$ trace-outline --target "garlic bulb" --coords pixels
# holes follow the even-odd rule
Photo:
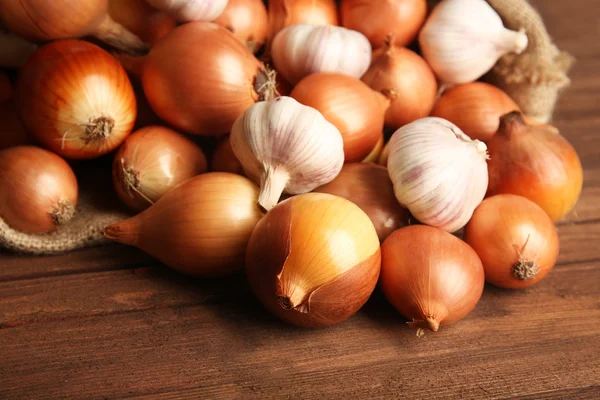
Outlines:
[[[511,52],[518,54],[527,48],[528,40],[527,35],[523,32],[517,32],[505,28],[500,17],[485,0],[445,0],[435,7],[420,33],[419,40],[423,55],[442,83],[449,84],[457,84],[475,81],[491,69],[500,57]]]
[[[340,27],[327,25],[318,25],[298,24],[289,27],[279,32],[274,39],[272,46],[272,58],[277,71],[281,73],[290,83],[295,84],[304,77],[316,72],[335,72],[359,78],[365,73],[371,63],[371,45],[367,38],[361,33]]]
[[[444,119],[433,117],[427,117],[406,125],[395,132],[390,140],[387,166],[397,199],[404,206],[421,222],[451,232],[457,231],[469,221],[475,209],[484,198],[488,186],[487,147],[482,141],[472,140],[455,125]]]
[[[179,22],[202,21],[212,21],[218,18],[225,9],[228,3],[228,0],[145,0],[151,5],[157,9],[166,13],[175,19]]]
[[[268,211],[276,205],[283,192],[294,194],[306,193],[333,180],[340,172],[344,162],[343,140],[339,130],[325,119],[322,114],[313,108],[301,104],[289,97],[279,97],[274,100],[256,103],[237,119],[232,128],[230,139],[233,152],[240,161],[247,176],[260,184],[259,205]]]

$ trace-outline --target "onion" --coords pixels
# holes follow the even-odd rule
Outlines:
[[[150,6],[145,0],[109,0],[109,7],[108,12],[115,21],[121,24],[145,41],[151,44],[155,44],[160,39],[177,26],[174,19]]]
[[[223,12],[214,22],[228,29],[237,38],[248,47],[251,52],[255,53],[261,49],[266,40],[268,29],[268,18],[266,8],[262,0],[229,0],[227,6]]]
[[[441,324],[450,324],[465,317],[474,309],[482,294],[484,286],[484,271],[480,260],[474,250],[461,240],[449,233],[432,227],[421,225],[414,225],[396,230],[382,243],[382,267],[380,283],[386,298],[401,314],[410,319],[409,326],[416,328],[437,331]]]
[[[393,187],[386,168],[377,165],[361,163],[346,164],[339,175],[333,181],[314,190],[315,192],[328,193],[345,198],[357,205],[369,216],[376,230],[381,242],[394,231],[408,224],[409,212],[398,203],[395,197]]]
[[[500,117],[512,111],[519,110],[519,106],[502,90],[489,84],[480,82],[474,82],[456,86],[444,92],[435,106],[431,115],[449,120],[459,127],[466,134],[473,139],[477,139],[486,142],[498,131]]]
[[[0,67],[15,68],[20,68],[37,48],[35,44],[31,43],[20,37],[6,30],[0,23]]]
[[[90,43],[74,40],[66,40],[51,43],[40,48],[21,70],[17,86],[17,107],[21,118],[26,127],[36,139],[46,147],[63,156],[78,159],[93,158],[110,152],[120,144],[131,131],[136,117],[136,104],[133,90],[126,73],[116,60],[104,50]]]
[[[241,164],[233,152],[229,136],[227,136],[220,141],[213,154],[211,162],[211,171],[218,172],[227,172],[242,175],[244,175],[243,168]]]
[[[314,108],[322,113],[327,120],[337,127],[343,137],[345,162],[359,162],[368,156],[379,140],[383,130],[385,110],[388,104],[384,97],[372,90],[358,79],[340,74],[330,73],[316,73],[308,76],[299,82],[293,90],[291,96],[301,103]]]
[[[361,32],[369,39],[374,49],[383,46],[386,36],[391,33],[395,36],[397,45],[405,46],[411,43],[416,37],[419,30],[425,22],[427,11],[427,0],[395,0],[391,1],[371,0],[342,0],[340,9],[342,25],[347,28]]]
[[[385,125],[395,129],[429,115],[435,103],[437,94],[437,83],[434,73],[424,60],[418,55],[410,50],[395,45],[394,37],[388,36],[383,47],[374,51],[371,65],[361,79],[374,90],[379,91],[389,98],[391,102],[385,116]]]
[[[190,178],[203,173],[207,171],[207,161],[201,149],[192,141],[169,128],[158,126],[142,128],[128,137],[115,156],[113,166],[113,180],[116,191],[123,202],[133,210],[141,211],[153,204],[176,185]]]
[[[76,178],[71,168],[62,158],[48,151],[33,146],[20,146],[0,151],[0,217],[13,228],[22,232],[35,234],[51,232],[71,219],[74,215],[78,194],[78,187]]]
[[[382,133],[378,141],[371,151],[362,161],[364,163],[373,163],[377,164],[383,150],[384,145],[384,141],[385,139],[383,133]]]
[[[486,281],[502,288],[521,288],[528,287],[538,282],[546,276],[555,265],[559,251],[559,237],[553,222],[539,206],[524,197],[507,194],[502,194],[485,199],[475,211],[471,220],[465,228],[465,241],[472,246],[482,260]]]
[[[138,215],[127,220],[111,224],[104,231],[105,236],[120,243],[136,246],[167,265],[185,274],[196,276],[222,276],[243,269],[246,249],[251,233],[262,215],[257,206],[258,188],[248,179],[235,174],[221,173],[206,173],[191,179],[175,187],[149,208]]]
[[[88,0],[84,1],[76,0],[0,0],[0,18],[9,30],[30,41],[39,42],[45,42],[60,39],[69,39],[87,36],[93,36],[104,42],[121,50],[133,52],[141,52],[146,51],[148,47],[139,38],[124,27],[112,19],[108,13],[108,0]]]
[[[276,206],[258,223],[250,239],[246,261],[246,271],[251,287],[261,303],[272,313],[283,320],[296,326],[309,327],[329,325],[341,322],[357,312],[368,299],[376,285],[380,268],[380,249],[376,233],[367,215],[352,203],[342,198],[326,194],[309,193],[293,197]]]
[[[573,209],[581,193],[583,178],[582,166],[577,153],[564,137],[541,125],[529,125],[524,121],[521,113],[515,112],[506,115],[501,118],[499,130],[488,143],[490,158],[488,167],[489,175],[488,195],[508,193],[524,196],[541,206],[554,221],[560,220]]]

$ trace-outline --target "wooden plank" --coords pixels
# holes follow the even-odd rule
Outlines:
[[[577,388],[563,389],[554,391],[540,392],[525,396],[519,396],[519,400],[544,400],[565,399],[569,399],[571,398],[581,400],[598,400],[600,397],[600,386],[595,385],[582,388]]]

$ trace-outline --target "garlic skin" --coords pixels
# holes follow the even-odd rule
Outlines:
[[[472,140],[455,125],[443,118],[429,117],[415,121],[397,130],[390,139],[387,166],[397,200],[404,206],[421,222],[453,233],[462,228],[470,219],[475,209],[483,199],[488,188],[487,147],[482,141]]]
[[[213,21],[219,17],[223,12],[228,4],[228,0],[145,0],[151,5],[157,9],[166,13],[175,19],[179,22],[204,21]]]
[[[294,194],[306,193],[333,180],[340,172],[344,163],[343,139],[338,129],[324,118],[322,114],[313,108],[301,104],[292,98],[282,96],[270,101],[265,101],[254,104],[241,116],[237,119],[232,128],[230,139],[233,152],[240,162],[247,176],[260,184],[259,206],[268,211],[276,205],[283,192]]]
[[[295,84],[306,76],[319,72],[335,72],[359,78],[364,74],[370,65],[372,49],[369,41],[362,33],[341,27],[326,25],[319,25],[297,24],[286,28],[278,33],[273,40],[271,51],[275,67],[290,83]]]
[[[500,17],[485,0],[444,0],[434,8],[419,35],[419,41],[423,55],[441,82],[448,85],[473,82],[489,71],[502,56],[508,53],[520,54],[528,46],[528,39],[526,33],[509,30],[505,28]]]

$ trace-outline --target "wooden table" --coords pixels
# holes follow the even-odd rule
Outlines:
[[[461,398],[600,399],[600,12],[600,0],[536,0],[558,45],[577,56],[572,85],[562,98],[554,122],[578,150],[585,167],[585,189],[575,212],[559,225],[561,249],[558,265],[546,280],[529,290],[509,291],[487,286],[481,302],[467,319],[419,339],[378,291],[359,313],[344,323],[327,329],[303,330],[286,326],[264,311],[252,296],[243,278],[224,280],[193,280],[172,272],[136,250],[120,246],[108,246],[55,257],[27,258],[0,253],[0,399],[95,398],[228,398],[251,399],[280,398],[375,398],[454,399]]]

